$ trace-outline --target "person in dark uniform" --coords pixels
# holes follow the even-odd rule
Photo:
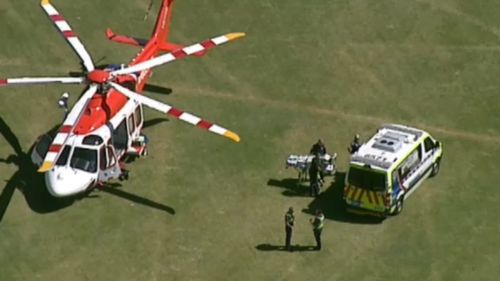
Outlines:
[[[320,209],[316,210],[316,215],[314,219],[310,219],[310,223],[311,223],[313,227],[313,231],[316,242],[316,250],[320,250],[322,245],[321,244],[321,234],[323,229],[324,221],[324,215]]]
[[[318,160],[318,171],[320,178],[320,182],[318,182],[322,185],[324,181],[324,174],[320,157],[323,157],[327,152],[326,148],[324,144],[321,139],[318,139],[317,143],[313,144],[313,145],[310,150],[310,152],[313,156],[314,154]]]
[[[310,154],[314,155],[318,154],[321,156],[325,155],[326,153],[326,148],[324,144],[321,139],[318,139],[317,143],[313,144],[313,145],[310,150]]]
[[[357,152],[361,146],[359,138],[360,140],[360,138],[359,134],[356,134],[353,140],[348,148],[348,151],[351,155]]]
[[[310,196],[314,196],[318,195],[319,191],[319,186],[320,182],[318,177],[319,175],[320,169],[319,160],[320,162],[319,156],[317,153],[312,160],[311,164],[309,168],[310,191]]]
[[[293,216],[294,211],[292,207],[291,206],[287,212],[286,211],[285,218],[285,227],[286,237],[285,246],[286,250],[291,251],[292,251],[291,244],[291,240],[294,224],[294,214]]]

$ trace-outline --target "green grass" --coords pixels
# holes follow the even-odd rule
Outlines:
[[[0,226],[0,280],[404,280],[497,280],[500,275],[500,224],[496,215],[500,210],[498,162],[500,138],[500,22],[498,1],[440,0],[398,1],[394,0],[274,1],[177,0],[170,34],[173,41],[187,44],[226,32],[245,31],[247,38],[217,49],[203,58],[180,61],[156,70],[151,82],[174,89],[170,96],[149,95],[207,118],[240,133],[243,142],[235,144],[172,120],[147,128],[151,155],[130,165],[131,178],[113,193],[95,192],[96,197],[84,199],[54,211],[43,212],[33,207],[18,188],[14,193]],[[425,129],[445,144],[441,174],[426,182],[405,204],[405,212],[380,224],[341,220],[337,214],[340,183],[334,184],[316,201],[284,186],[267,185],[297,176],[283,167],[286,154],[306,152],[318,136],[324,139],[330,152],[338,152],[341,173],[347,168],[346,146],[356,131],[366,138],[383,122],[403,123]],[[78,61],[35,1],[0,1],[0,77],[52,74],[59,75],[78,70]],[[146,38],[151,32],[159,1],[155,3],[147,21],[143,20],[148,1],[53,1],[94,56],[106,63],[127,62],[137,50],[105,41],[104,29],[111,26],[116,32]],[[83,89],[78,86],[47,86],[0,88],[0,116],[18,139],[25,152],[37,138],[62,120],[55,103],[63,90],[72,92],[72,103]],[[314,245],[314,239],[307,220],[311,217],[306,209],[324,205],[327,219],[323,236],[325,249],[320,252],[263,251],[256,248],[265,244],[277,246],[284,242],[283,214],[290,205],[298,209],[293,244]],[[15,164],[0,163],[1,189],[17,170]],[[0,159],[15,153],[4,137],[0,137]],[[31,171],[22,171],[23,181],[30,182]],[[162,117],[155,112],[147,111],[147,119]],[[28,187],[42,190],[43,185]]]

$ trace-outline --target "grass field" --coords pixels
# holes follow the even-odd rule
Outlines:
[[[0,223],[0,281],[15,280],[497,280],[500,276],[500,198],[498,165],[500,153],[500,2],[493,0],[424,0],[408,1],[386,0],[277,1],[267,0],[177,0],[172,22],[172,41],[187,44],[231,31],[247,32],[247,38],[217,49],[203,58],[182,60],[156,70],[151,82],[174,90],[169,96],[150,93],[152,97],[206,117],[239,133],[243,140],[238,145],[170,119],[144,129],[151,141],[149,148],[151,155],[130,165],[131,179],[112,189],[93,193],[93,197],[64,203],[45,197],[43,184],[27,163],[26,153],[38,137],[60,123],[62,115],[55,102],[63,91],[71,91],[73,103],[83,87],[62,85],[0,88],[0,99],[0,188],[3,192],[0,209],[7,207]],[[441,173],[427,182],[407,201],[402,215],[379,223],[343,216],[338,203],[348,159],[346,147],[355,132],[366,138],[384,122],[401,123],[427,130],[445,145]],[[79,62],[35,1],[0,0],[0,77],[49,74],[60,75],[79,70]],[[110,26],[117,32],[145,38],[150,34],[160,1],[155,0],[149,19],[143,21],[148,0],[75,1],[52,0],[99,63],[126,63],[138,50],[106,41],[103,30]],[[330,152],[339,152],[339,178],[316,199],[304,196],[304,190],[294,186],[295,173],[283,168],[287,154],[305,152],[321,136]],[[295,206],[297,225],[292,242],[300,246],[315,245],[308,221],[312,208],[323,207],[327,217],[323,238],[325,250],[285,252],[278,249],[284,242],[283,216],[288,206]],[[147,110],[148,121],[163,117]]]

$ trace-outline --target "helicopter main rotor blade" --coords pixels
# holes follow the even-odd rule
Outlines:
[[[220,36],[198,43],[182,48],[166,54],[161,55],[152,59],[139,63],[129,67],[111,72],[111,75],[114,76],[126,74],[130,74],[153,68],[185,57],[202,53],[215,47],[245,36],[245,33],[231,33],[224,35]]]
[[[171,106],[139,94],[132,91],[114,82],[110,82],[110,85],[118,91],[126,96],[131,99],[135,100],[144,105],[150,108],[164,113],[175,118],[183,121],[200,128],[225,137],[230,139],[235,142],[239,142],[240,138],[237,134],[231,131],[217,125],[204,120],[196,116],[186,112],[184,112]]]
[[[80,77],[25,77],[21,78],[16,78],[0,79],[0,87],[8,85],[38,84],[58,83],[69,84],[79,84],[84,82],[86,78]]]
[[[98,85],[92,84],[73,107],[61,126],[58,131],[53,141],[49,147],[48,151],[43,161],[42,166],[38,170],[38,172],[45,172],[52,169],[64,147],[69,137],[72,133],[76,124],[77,124],[84,112],[87,106],[91,99],[98,90]]]
[[[86,49],[80,40],[73,32],[69,25],[51,3],[47,0],[42,0],[41,5],[44,10],[58,29],[80,58],[82,60],[83,64],[88,72],[94,70],[94,64],[91,57]]]

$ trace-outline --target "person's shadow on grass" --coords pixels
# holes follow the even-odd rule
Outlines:
[[[255,247],[257,250],[264,251],[288,251],[284,245],[278,245],[264,244],[260,244]],[[312,251],[316,251],[316,250],[315,246],[297,245],[299,244],[295,245],[291,245],[291,252],[297,252]]]
[[[309,182],[302,182],[295,178],[286,178],[281,180],[273,179],[269,179],[267,183],[268,186],[272,186],[282,188],[285,190],[282,193],[283,195],[291,197],[307,197],[310,193]]]

